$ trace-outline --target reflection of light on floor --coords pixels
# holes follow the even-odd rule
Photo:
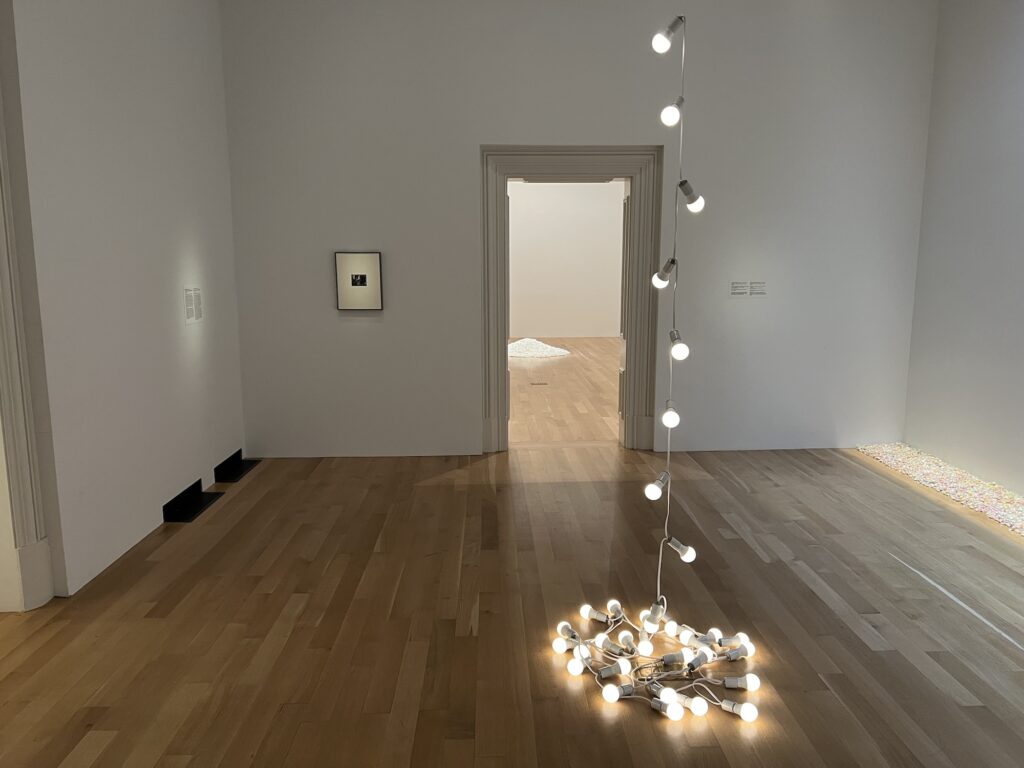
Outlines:
[[[1017,533],[1024,535],[1024,497],[997,484],[986,482],[937,458],[902,443],[886,443],[860,446],[859,450],[898,472],[957,501],[974,510],[986,515]]]
[[[924,580],[951,600],[1020,650],[1024,652],[1024,646],[980,613],[937,582],[892,553],[888,553],[897,561]]]

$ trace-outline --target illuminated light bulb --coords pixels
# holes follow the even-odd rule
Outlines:
[[[660,115],[661,122],[667,127],[673,127],[679,124],[682,114],[683,98],[681,95],[675,102],[663,108]]]
[[[702,717],[706,715],[709,709],[708,703],[704,698],[696,697],[681,696],[680,703],[689,710],[696,716]]]
[[[749,638],[747,634],[743,632],[739,632],[734,635],[720,638],[718,644],[725,647],[731,647],[740,645],[749,642]]]
[[[589,620],[597,621],[607,623],[610,621],[610,617],[602,611],[594,608],[589,604],[583,604],[580,608],[579,612],[582,618]]]
[[[696,552],[694,548],[682,543],[673,537],[669,540],[668,544],[679,556],[682,562],[687,563],[691,563],[695,561],[696,557]]]
[[[632,633],[628,630],[622,630],[618,636],[618,642],[630,653],[635,653],[637,650]]]
[[[620,685],[608,684],[602,688],[602,695],[605,700],[610,703],[614,703],[624,696],[629,696],[633,694],[635,687],[631,684],[628,683]]]
[[[646,631],[641,631],[640,635],[640,639],[637,645],[638,653],[643,656],[650,656],[653,654],[654,648],[653,644]]]
[[[684,648],[679,651],[669,653],[662,657],[662,660],[665,665],[690,665],[698,655],[692,649],[688,648]]]
[[[620,601],[614,598],[607,601],[606,607],[608,614],[611,618],[616,619],[622,617],[623,613],[622,607]]]
[[[670,344],[671,342],[670,352],[673,359],[680,361],[687,359],[690,353],[690,348],[684,343],[678,330],[672,329],[670,332]]]
[[[652,276],[652,285],[656,288],[660,290],[668,286],[670,277],[676,266],[676,258],[670,258],[662,267],[659,271]]]
[[[667,716],[670,720],[677,721],[681,720],[685,714],[685,708],[678,702],[665,702],[658,698],[651,699],[651,708]]]
[[[600,648],[610,653],[614,653],[620,655],[624,652],[623,648],[612,641],[606,633],[602,632],[597,635],[594,639],[595,644]]]
[[[703,645],[695,650],[694,658],[689,661],[687,665],[689,669],[694,670],[714,660],[716,655],[712,649]]]
[[[556,633],[563,637],[568,638],[574,635],[575,631],[569,622],[562,620],[556,627]]]
[[[668,687],[662,687],[658,694],[658,698],[665,703],[672,703],[679,700],[679,695],[676,690]]]
[[[677,700],[677,694],[675,690],[667,687],[657,681],[647,683],[646,688],[648,692],[652,697],[657,698],[667,703]]]
[[[569,642],[566,638],[559,636],[554,639],[552,643],[552,648],[556,653],[563,654],[569,649]]]
[[[672,43],[672,39],[676,31],[683,25],[683,21],[682,17],[675,17],[667,27],[660,30],[652,37],[652,47],[655,52],[659,54],[663,54],[670,50]],[[685,46],[685,39],[683,43]]]
[[[686,626],[681,626],[678,631],[678,635],[677,637],[680,643],[687,645],[695,641],[696,635],[695,631],[691,628]]]
[[[726,652],[726,658],[730,661],[736,661],[743,658],[750,658],[754,656],[756,652],[756,648],[751,642],[747,641],[732,649]]]
[[[722,637],[722,633],[720,629],[713,627],[698,637],[698,640],[703,643],[710,644],[717,644]]]
[[[645,632],[649,635],[656,635],[658,630],[662,628],[662,618],[665,614],[665,606],[659,603],[654,603],[647,612],[647,615],[640,614],[640,620]]]
[[[574,646],[573,653],[574,658],[582,660],[589,660],[592,655],[589,649],[586,645],[581,644]]]
[[[657,478],[645,487],[645,496],[650,500],[654,501],[658,500],[662,497],[664,488],[668,485],[670,478],[668,471],[662,471]]]
[[[572,658],[567,665],[567,671],[574,676],[579,676],[583,673],[585,666],[584,662],[578,658]]]
[[[724,684],[726,688],[737,689],[744,689],[750,691],[757,691],[761,686],[761,682],[758,676],[751,673],[745,675],[736,677],[724,677]]]
[[[675,620],[670,620],[665,623],[664,627],[664,631],[667,636],[671,637],[675,637],[679,630],[679,625]]]
[[[721,706],[724,711],[730,712],[736,714],[746,722],[754,722],[758,717],[758,711],[757,706],[749,702],[740,703],[726,699],[721,701]]]
[[[604,679],[618,675],[627,675],[632,671],[632,667],[629,661],[625,659],[619,659],[614,663],[604,667],[600,668],[597,672],[599,678]]]
[[[661,420],[663,424],[666,428],[673,429],[679,426],[681,420],[680,416],[674,407],[674,403],[671,399],[666,402],[666,408],[662,415]]]
[[[705,208],[705,201],[703,197],[695,192],[692,186],[688,180],[683,180],[679,182],[679,188],[685,200],[687,208],[691,213],[698,214]]]

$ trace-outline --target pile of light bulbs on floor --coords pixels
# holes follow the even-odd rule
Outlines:
[[[558,654],[573,653],[566,668],[573,677],[591,673],[608,703],[632,699],[648,702],[652,709],[674,721],[682,720],[687,711],[696,716],[704,716],[712,705],[752,723],[759,716],[756,704],[719,697],[715,688],[751,692],[760,689],[760,679],[752,673],[718,677],[708,673],[715,664],[740,662],[755,656],[755,647],[743,631],[727,636],[715,626],[702,632],[667,617],[667,600],[661,592],[661,574],[666,546],[685,564],[696,560],[696,550],[670,535],[671,500],[671,435],[682,419],[671,399],[667,400],[661,419],[668,432],[665,470],[643,489],[648,500],[657,501],[665,497],[666,512],[657,570],[657,598],[649,609],[640,610],[636,624],[628,618],[618,600],[608,600],[605,612],[585,603],[580,608],[581,619],[601,629],[593,638],[585,638],[567,621],[559,622],[551,648]],[[693,215],[704,211],[705,201],[682,176],[683,95],[662,110],[661,119],[667,127],[679,127],[679,180],[675,190],[675,222],[672,256],[650,280],[658,291],[672,285],[672,329],[669,335],[668,393],[671,397],[673,362],[688,359],[690,350],[676,326],[678,214],[681,200]],[[661,55],[671,49],[673,36],[680,32],[681,67],[680,80],[682,86],[685,67],[685,17],[679,16],[652,38],[652,48]]]
[[[586,640],[567,620],[558,624],[552,648],[558,654],[573,652],[566,671],[577,677],[589,672],[600,687],[604,700],[610,703],[625,699],[646,700],[652,709],[674,721],[682,720],[687,711],[696,716],[705,716],[712,704],[751,723],[758,718],[758,709],[753,703],[736,701],[718,696],[713,688],[754,691],[760,688],[760,679],[752,673],[718,677],[704,674],[716,662],[736,662],[753,657],[756,649],[743,631],[727,637],[714,626],[703,632],[666,617],[666,601],[662,598],[648,609],[640,611],[637,624],[628,619],[618,599],[609,599],[604,612],[586,603],[580,607],[581,619],[600,625],[601,632]],[[695,560],[695,551],[673,539],[669,543],[685,563]],[[655,653],[655,641],[662,647]]]

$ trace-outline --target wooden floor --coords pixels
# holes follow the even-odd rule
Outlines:
[[[692,566],[668,560],[664,584],[672,615],[696,626],[746,630],[760,647],[750,665],[765,681],[755,700],[762,717],[751,725],[717,710],[673,724],[638,702],[604,703],[594,686],[568,676],[549,646],[555,624],[583,602],[617,596],[631,612],[651,601],[662,507],[644,501],[641,486],[662,459],[607,444],[519,447],[490,457],[278,460],[264,462],[196,522],[157,530],[77,595],[27,614],[0,616],[0,766],[58,766],[551,766],[1020,766],[1024,755],[1024,654],[974,613],[1019,642],[1024,634],[1024,550],[1020,540],[986,520],[910,487],[853,452],[815,451],[692,454],[678,457],[674,534],[698,549]],[[963,608],[925,577],[968,605]]]
[[[573,442],[618,441],[619,428],[618,409],[618,375],[620,340],[616,338],[543,338],[546,343],[569,350],[570,356],[554,358],[509,358],[510,384],[510,406],[509,443],[528,444]]]

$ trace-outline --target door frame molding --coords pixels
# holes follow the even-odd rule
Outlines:
[[[15,545],[20,548],[43,541],[46,537],[46,528],[42,509],[28,362],[28,351],[24,332],[20,282],[15,236],[7,143],[4,121],[0,119],[0,410],[13,517]],[[0,118],[4,115],[3,93],[0,93]]]
[[[481,147],[482,185],[483,259],[482,323],[483,333],[483,453],[508,450],[508,382],[509,290],[507,182],[511,177],[540,182],[599,182],[625,178],[629,194],[624,213],[623,285],[622,334],[624,342],[620,381],[620,444],[629,449],[653,449],[654,425],[654,368],[658,305],[649,278],[658,268],[660,251],[663,151],[661,146],[627,146],[485,145]]]

